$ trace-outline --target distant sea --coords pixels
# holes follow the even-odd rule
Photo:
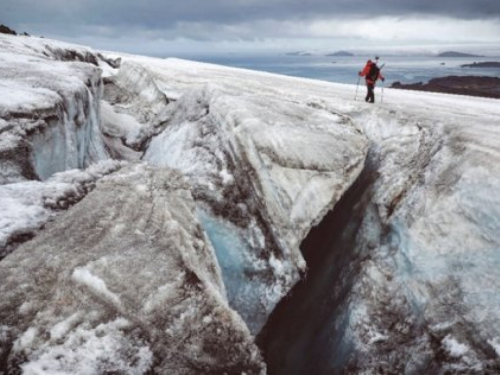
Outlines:
[[[272,56],[244,56],[234,55],[220,56],[188,57],[192,60],[248,69],[321,80],[341,83],[356,84],[358,80],[358,73],[364,66],[367,60],[375,56],[332,57],[322,56],[292,56],[283,54]],[[487,61],[500,61],[500,57],[465,57],[455,58],[412,56],[385,56],[381,55],[379,65],[385,64],[382,74],[386,77],[385,86],[389,86],[394,82],[409,83],[426,82],[432,78],[453,75],[479,75],[500,77],[500,68],[462,68],[461,65]]]

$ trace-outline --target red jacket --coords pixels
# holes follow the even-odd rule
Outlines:
[[[368,60],[367,63],[362,71],[360,72],[359,73],[360,76],[364,76],[366,77],[365,79],[367,83],[371,84],[375,84],[375,83],[377,79],[381,79],[383,81],[385,80],[385,76],[384,78],[380,71],[379,72],[375,80],[372,79],[372,77],[369,77],[368,74],[370,72],[372,65],[375,65],[375,63],[370,60]]]

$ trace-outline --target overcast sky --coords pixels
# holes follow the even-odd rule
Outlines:
[[[89,45],[97,48],[162,56],[179,54],[247,52],[275,52],[316,49],[321,50],[388,48],[445,48],[449,46],[463,46],[470,49],[479,46],[487,50],[500,51],[500,0],[239,0],[1,0],[0,22],[22,32]]]

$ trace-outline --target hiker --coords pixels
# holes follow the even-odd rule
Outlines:
[[[375,58],[375,62],[368,60],[363,70],[359,72],[359,76],[364,76],[365,78],[367,89],[367,94],[365,98],[365,102],[374,103],[375,96],[374,93],[374,89],[376,81],[380,78],[383,82],[386,79],[381,75],[380,69],[377,65],[379,58],[377,55]]]

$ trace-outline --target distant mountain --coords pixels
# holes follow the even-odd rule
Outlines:
[[[308,52],[304,51],[293,51],[295,52],[291,52],[285,53],[285,55],[290,56],[312,56],[312,54]]]
[[[351,53],[346,51],[339,51],[332,53],[324,55],[329,57],[336,56],[353,56],[355,55]]]
[[[440,53],[436,56],[441,57],[483,57],[483,56],[465,53],[453,51],[447,51]]]

